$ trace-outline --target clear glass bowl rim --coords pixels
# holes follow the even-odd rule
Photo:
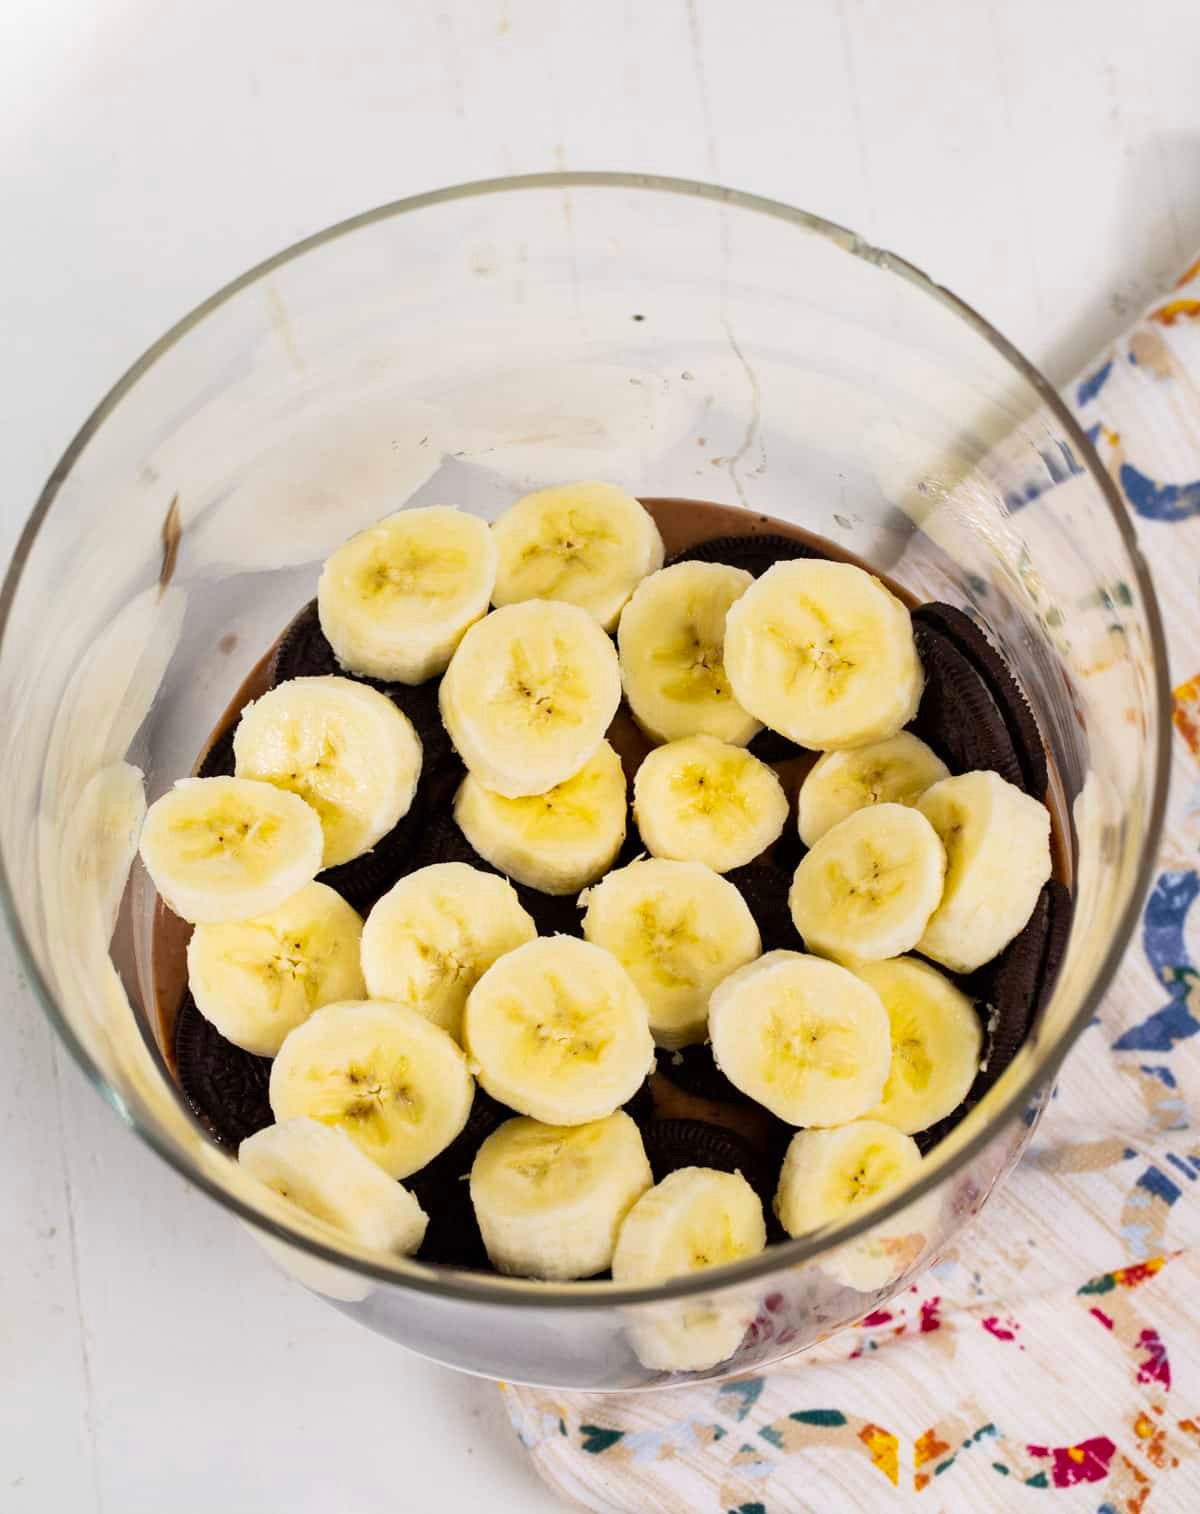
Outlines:
[[[771,218],[821,237],[844,251],[912,284],[972,329],[1035,391],[1069,439],[1076,458],[1098,488],[1127,550],[1149,630],[1154,669],[1156,759],[1146,839],[1131,892],[1083,1002],[1052,1049],[1030,1066],[974,1134],[946,1158],[930,1153],[922,1177],[861,1217],[770,1247],[756,1257],[651,1286],[624,1289],[609,1282],[550,1283],[472,1274],[400,1260],[388,1266],[342,1252],[243,1203],[186,1160],[125,1107],[76,1036],[39,969],[19,917],[5,859],[0,853],[0,905],[21,964],[46,1015],[84,1074],[126,1125],[178,1174],[236,1216],[286,1244],[373,1281],[464,1302],[512,1307],[609,1308],[617,1305],[646,1304],[711,1292],[802,1264],[880,1224],[963,1169],[1057,1072],[1075,1040],[1095,1015],[1137,924],[1155,865],[1166,807],[1170,759],[1171,703],[1167,650],[1158,599],[1129,514],[1090,441],[1050,381],[977,311],[904,258],[869,243],[845,227],[773,199],[685,178],[616,171],[558,171],[471,181],[399,199],[341,221],[291,245],[239,275],[189,312],[144,352],[116,382],[84,422],[49,475],[15,547],[0,590],[0,646],[24,567],[55,497],[93,436],[130,390],[185,336],[235,295],[308,252],[380,222],[450,202],[528,190],[626,189],[706,201]]]

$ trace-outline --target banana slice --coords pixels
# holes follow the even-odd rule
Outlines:
[[[938,833],[919,810],[887,802],[857,811],[830,829],[802,859],[795,873],[788,900],[793,920],[808,949],[829,957],[875,960],[897,956],[916,947],[942,895],[946,858]]]
[[[342,666],[354,672],[411,685],[441,674],[467,628],[486,614],[495,581],[497,557],[495,542],[486,521],[452,507],[440,506],[397,512],[352,537],[326,560],[318,585],[318,613],[322,629]]]
[[[238,1152],[239,1164],[269,1188],[311,1216],[345,1234],[365,1247],[406,1256],[416,1252],[424,1238],[428,1220],[417,1199],[364,1155],[342,1130],[328,1127],[304,1116],[266,1127],[241,1143]]]
[[[726,976],[760,955],[760,934],[746,903],[735,886],[703,864],[651,858],[636,861],[608,875],[579,899],[586,908],[582,927],[587,940],[611,953],[627,970],[647,1004],[651,1032],[658,1046],[675,1049],[707,1039],[709,995]]]
[[[723,662],[726,615],[729,609],[754,581],[746,570],[719,563],[687,561],[662,569],[642,581],[622,613],[617,635],[624,695],[639,725],[656,742],[667,742],[702,733],[743,747],[761,728],[760,722],[746,712],[733,697]]]
[[[201,924],[194,929],[187,948],[188,984],[200,1012],[230,1042],[257,1056],[274,1057],[287,1034],[325,1003],[362,998],[366,992],[359,959],[363,920],[333,889],[315,881],[303,887],[272,912],[245,921]]]
[[[585,611],[571,604],[537,600],[497,610],[467,633],[452,660],[439,689],[441,717],[460,755],[478,782],[506,798],[542,794],[575,775],[597,751],[621,699],[617,653],[608,637]]]
[[[195,924],[245,919],[269,913],[314,879],[322,864],[323,840],[320,817],[302,798],[271,785],[233,776],[180,780],[148,809],[139,844],[141,858],[162,899],[174,913]]]
[[[912,806],[933,783],[949,776],[949,769],[926,744],[910,732],[902,731],[888,739],[846,751],[827,752],[819,758],[801,783],[798,800],[799,835],[809,849],[831,828],[856,811],[879,803],[895,803]]]
[[[636,1200],[653,1185],[653,1177],[638,1127],[628,1114],[619,1111],[599,1120],[576,1126],[550,1126],[528,1118],[510,1119],[483,1142],[471,1168],[470,1195],[489,1258],[501,1273],[552,1280],[589,1278],[610,1267],[620,1224]]]
[[[898,732],[916,713],[924,681],[907,608],[875,577],[854,565],[817,559],[801,559],[776,563],[730,608],[726,622],[725,667],[734,696],[744,708],[768,726],[801,745],[821,750],[849,748],[884,739]]]
[[[464,1043],[483,1088],[501,1103],[549,1125],[577,1125],[607,1116],[634,1095],[653,1065],[654,1053],[645,1004],[631,978],[612,955],[589,943],[561,935],[529,942],[501,958],[480,978],[468,997],[463,1023]]]
[[[937,970],[914,958],[905,957],[887,961],[855,964],[852,970],[879,994],[889,1017],[892,1051],[891,1067],[880,1103],[867,1115],[909,1134],[927,1129],[958,1107],[966,1096],[979,1069],[982,1047],[982,1028],[971,1001]]]
[[[237,776],[271,783],[300,795],[320,816],[324,838],[323,867],[331,867],[364,854],[390,832],[411,807],[422,767],[422,745],[410,721],[387,697],[364,683],[334,675],[289,679],[245,707],[235,732],[233,743]]]
[[[920,952],[952,970],[969,973],[992,959],[1026,926],[1043,885],[1051,875],[1050,818],[1046,806],[991,771],[977,771],[946,779],[930,788],[918,802],[918,810],[928,818],[941,839],[948,860],[942,899],[917,944]]]
[[[720,873],[750,862],[779,837],[787,820],[788,803],[775,771],[743,749],[704,735],[664,744],[648,754],[639,767],[634,782],[634,816],[643,840],[652,855],[669,859],[700,862]]]
[[[922,1158],[914,1140],[891,1125],[873,1118],[855,1120],[836,1129],[799,1131],[791,1140],[784,1160],[774,1204],[776,1214],[788,1235],[797,1238],[843,1217],[848,1210],[867,1205],[917,1175]]]
[[[577,773],[543,794],[510,799],[494,793],[469,774],[461,785],[454,801],[454,818],[476,852],[512,879],[552,895],[574,894],[603,875],[611,866],[625,838],[627,811],[626,783],[621,758],[606,740]]]
[[[485,970],[501,956],[536,937],[536,927],[507,880],[461,862],[429,865],[405,876],[374,905],[363,930],[361,957],[367,992],[372,998],[392,1000],[412,1009],[459,1040],[466,997]]]
[[[891,1050],[887,1013],[875,989],[832,961],[777,949],[731,974],[711,995],[709,1010],[709,1030],[715,1062],[734,1085],[787,1123],[799,1126],[830,1126],[858,1118],[880,1101],[890,1068]]]
[[[742,1175],[695,1167],[676,1170],[637,1200],[622,1224],[612,1262],[613,1281],[622,1285],[657,1283],[710,1267],[725,1265],[762,1253],[767,1239],[761,1202]],[[653,1370],[707,1370],[734,1354],[756,1312],[754,1299],[742,1289],[718,1295],[648,1306],[630,1313],[630,1339],[642,1364]]]
[[[271,1108],[279,1122],[303,1115],[344,1130],[357,1146],[393,1178],[403,1178],[419,1170],[449,1145],[466,1124],[475,1088],[462,1051],[447,1033],[411,1009],[390,1001],[350,1001],[323,1006],[287,1036],[270,1070],[269,1093]]]
[[[498,551],[498,565],[493,600],[498,607],[535,599],[565,601],[583,608],[607,631],[614,630],[623,607],[639,581],[662,566],[664,545],[654,520],[635,497],[610,484],[583,482],[537,491],[519,500],[494,523],[493,533]]]

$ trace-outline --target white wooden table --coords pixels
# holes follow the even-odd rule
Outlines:
[[[67,438],[113,379],[168,324],[226,280],[283,245],[366,207],[450,181],[549,168],[627,167],[719,180],[814,209],[904,253],[975,303],[1061,383],[1200,247],[1200,29],[1190,0],[734,0],[5,0],[0,9],[0,421],[4,466],[0,542],[4,555]],[[191,1514],[540,1513],[559,1508],[524,1465],[493,1387],[432,1367],[369,1335],[276,1275],[246,1236],[130,1138],[52,1039],[5,946],[0,949],[0,1510]]]

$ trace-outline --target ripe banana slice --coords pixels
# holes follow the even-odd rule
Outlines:
[[[480,979],[468,997],[463,1023],[464,1043],[483,1088],[500,1102],[548,1125],[578,1125],[607,1116],[632,1097],[653,1066],[654,1052],[645,1003],[625,969],[607,951],[574,937],[557,936],[535,940],[500,958]]]
[[[854,565],[817,559],[799,559],[774,564],[730,609],[726,622],[725,667],[736,700],[766,725],[803,746],[824,750],[856,747],[892,736],[914,717],[925,681],[907,608],[876,578]]]
[[[715,1062],[734,1085],[787,1123],[799,1126],[829,1126],[855,1119],[879,1103],[892,1059],[887,1013],[876,991],[837,963],[799,953],[777,949],[733,973],[712,994],[709,1009],[709,1030]]]
[[[486,521],[452,507],[438,506],[398,512],[350,538],[326,561],[318,585],[318,613],[322,629],[342,666],[354,672],[411,685],[442,673],[467,627],[486,614],[496,576],[496,545]]]
[[[240,1165],[268,1187],[316,1219],[331,1226],[366,1247],[400,1255],[412,1255],[423,1241],[428,1219],[416,1198],[382,1171],[342,1131],[299,1116],[265,1128],[242,1142],[237,1153]]]
[[[357,1146],[393,1178],[403,1178],[419,1170],[449,1145],[465,1126],[475,1090],[463,1053],[448,1034],[413,1010],[390,1001],[350,1001],[323,1006],[287,1036],[270,1070],[269,1093],[271,1108],[279,1122],[303,1115],[344,1130]]]
[[[877,991],[888,1014],[892,1046],[891,1068],[881,1101],[868,1115],[910,1134],[927,1129],[960,1106],[978,1073],[982,1049],[982,1026],[970,999],[942,974],[919,959],[904,957],[886,961],[854,964],[853,972]]]
[[[271,912],[312,880],[322,865],[323,839],[319,816],[302,798],[268,784],[235,777],[183,779],[148,808],[139,844],[141,858],[162,899],[174,913],[195,924],[245,919]]]
[[[669,859],[700,862],[720,873],[750,862],[779,837],[787,820],[788,804],[782,785],[772,769],[742,748],[702,735],[671,742],[647,754],[634,779],[634,816],[642,837],[651,854]]]
[[[767,1240],[761,1201],[741,1174],[694,1167],[676,1170],[636,1201],[621,1227],[612,1261],[613,1282],[623,1285],[657,1283],[710,1267],[726,1265],[762,1252]],[[752,1297],[743,1290],[726,1290],[718,1295],[648,1306],[630,1313],[630,1339],[642,1364],[654,1370],[708,1370],[735,1353],[756,1311]]]
[[[587,612],[572,604],[536,600],[497,610],[465,635],[438,690],[442,719],[462,759],[481,784],[508,799],[543,793],[577,774],[598,749],[620,701],[619,667],[613,644]]]
[[[403,877],[373,906],[362,934],[361,958],[367,993],[373,998],[391,1000],[409,1007],[459,1040],[466,997],[485,970],[501,956],[536,937],[536,927],[507,880],[462,863],[452,862],[427,866]]]
[[[363,921],[334,890],[316,881],[303,887],[272,912],[245,921],[198,924],[187,947],[188,984],[200,1012],[229,1041],[257,1056],[274,1057],[287,1034],[325,1003],[362,998],[366,992],[359,959]]]
[[[970,972],[992,960],[1027,924],[1043,885],[1051,875],[1050,818],[1045,806],[992,771],[965,773],[936,783],[918,802],[917,808],[932,824],[945,848],[947,866],[942,899],[917,944],[920,952],[956,972]]]
[[[794,924],[810,950],[829,957],[872,961],[896,956],[915,948],[941,898],[947,858],[936,830],[917,809],[887,802],[859,810],[830,829],[800,861],[788,898]]]
[[[726,616],[730,607],[754,581],[746,570],[724,564],[688,560],[663,569],[642,580],[622,614],[618,631],[619,660],[626,698],[638,723],[655,742],[667,742],[698,734],[706,734],[743,747],[761,729],[760,722],[740,707],[730,688],[723,661]]]
[[[705,1041],[708,1031],[708,1004],[711,993],[726,976],[760,955],[760,934],[742,895],[732,884],[703,864],[651,858],[638,860],[608,875],[582,896],[584,938],[611,953],[625,967],[647,1004],[651,1032],[657,1045],[672,1049]]]
[[[619,1229],[631,1206],[654,1182],[637,1124],[621,1110],[600,1120],[573,1126],[550,1126],[528,1118],[510,1119],[483,1142],[471,1168],[470,1194],[488,1256],[501,1273],[552,1280],[589,1278],[610,1267]]]
[[[454,802],[454,818],[476,852],[512,879],[552,895],[574,894],[603,875],[611,866],[625,838],[627,811],[626,784],[621,758],[606,740],[577,773],[543,794],[510,799],[494,793],[469,774],[460,786]]]
[[[537,491],[519,500],[494,523],[493,532],[499,556],[493,600],[498,607],[534,599],[567,601],[584,609],[607,631],[614,630],[623,607],[639,581],[662,566],[664,545],[654,520],[635,497],[610,484],[583,482]]]
[[[776,1214],[789,1236],[797,1238],[843,1217],[848,1210],[867,1205],[917,1175],[922,1158],[914,1140],[891,1125],[872,1118],[854,1120],[835,1129],[802,1131],[792,1138],[787,1150],[774,1203]]]
[[[886,740],[844,751],[827,752],[819,758],[801,783],[798,801],[799,835],[809,849],[831,828],[856,811],[879,803],[897,803],[912,806],[932,784],[949,776],[949,769],[921,739],[903,730]]]
[[[386,696],[362,682],[335,676],[288,679],[244,708],[233,741],[237,776],[267,782],[300,795],[320,816],[324,838],[323,867],[331,867],[364,854],[393,829],[412,804],[422,766],[422,745],[410,721]]]

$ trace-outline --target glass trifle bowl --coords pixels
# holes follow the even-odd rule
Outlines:
[[[833,1333],[898,1291],[955,1239],[1026,1145],[1056,1069],[1103,996],[1136,918],[1163,815],[1168,722],[1164,647],[1154,593],[1123,508],[1086,438],[1044,379],[981,318],[902,260],[791,207],[701,184],[621,174],[553,174],[468,185],[385,206],[299,243],[223,289],[160,340],[99,404],[54,471],[20,541],[0,599],[5,758],[0,833],[7,921],[47,1015],[95,1085],[139,1139],[259,1236],[285,1269],[371,1328],[447,1365],[515,1381],[587,1389],[629,1389],[758,1369]],[[363,1250],[253,1183],[192,1114],[171,1073],[151,958],[156,895],[134,853],[141,810],[190,770],[245,676],[313,592],[321,561],[351,533],[406,504],[455,504],[491,520],[523,492],[577,478],[602,478],[644,497],[699,500],[798,526],[863,561],[916,597],[968,608],[999,648],[1028,695],[1049,755],[1062,875],[1074,894],[1073,921],[1058,979],[1023,1047],[973,1111],[925,1157],[917,1180],[861,1215],[732,1265],[639,1289],[598,1281],[553,1284],[430,1265]],[[733,1320],[731,1355],[700,1373],[664,1369],[662,1346],[716,1322]]]

